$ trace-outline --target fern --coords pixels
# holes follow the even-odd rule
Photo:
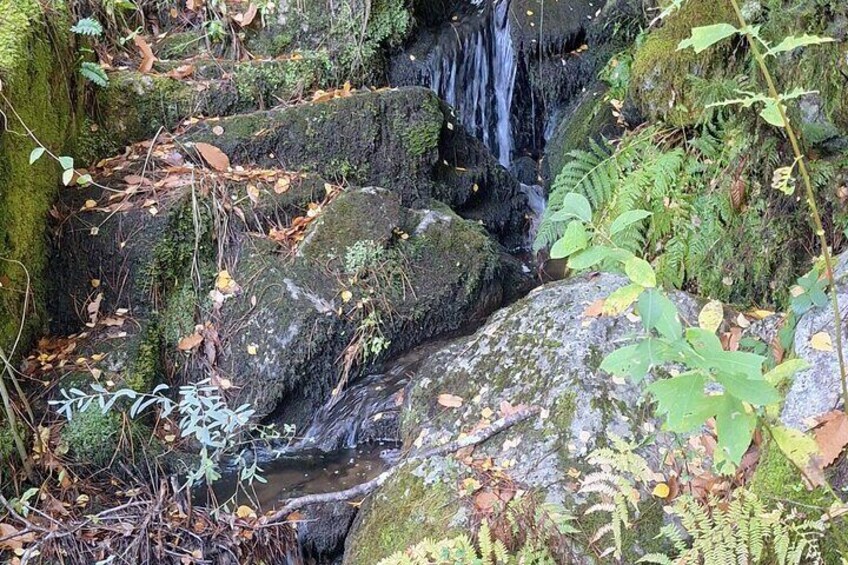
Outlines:
[[[676,557],[655,553],[644,556],[638,563],[653,563],[661,565],[685,565],[698,564],[709,565],[736,564],[814,565],[822,563],[820,544],[825,527],[823,522],[810,520],[794,512],[789,512],[780,504],[770,510],[755,494],[740,489],[728,504],[713,498],[704,504],[687,495],[678,499],[670,509],[679,522],[662,528],[661,535],[675,548]]]
[[[71,31],[76,34],[85,36],[96,37],[100,37],[103,33],[103,28],[100,22],[96,18],[88,17],[78,20],[75,25],[71,27]]]
[[[103,69],[99,64],[89,61],[81,62],[80,71],[83,77],[100,87],[106,87],[108,84],[108,77]]]

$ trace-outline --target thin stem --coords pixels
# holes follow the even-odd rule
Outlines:
[[[831,302],[834,316],[836,348],[840,371],[840,377],[843,400],[843,409],[848,416],[848,377],[843,350],[842,323],[835,283],[832,254],[829,248],[821,217],[816,202],[812,183],[804,154],[801,149],[800,143],[795,131],[789,121],[781,98],[763,55],[755,39],[752,35],[737,0],[731,0],[736,16],[750,46],[754,57],[768,85],[769,96],[774,100],[793,150],[804,185],[807,199],[817,236],[819,239],[825,264],[826,274],[831,286]]]

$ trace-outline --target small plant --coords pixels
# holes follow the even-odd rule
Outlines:
[[[380,561],[377,565],[474,565],[517,564],[516,558],[510,554],[502,542],[493,538],[489,525],[485,521],[480,529],[478,536],[479,549],[474,545],[469,537],[465,535],[461,535],[454,538],[436,541],[427,539],[414,546]]]
[[[195,384],[179,387],[179,401],[175,401],[163,394],[170,388],[162,383],[145,395],[128,388],[111,391],[96,383],[91,384],[91,392],[87,393],[77,388],[59,391],[63,399],[49,401],[51,405],[56,406],[58,412],[70,421],[76,414],[84,413],[95,404],[106,415],[120,401],[132,402],[127,412],[131,419],[137,418],[148,409],[155,406],[160,409],[159,418],[168,418],[173,412],[180,417],[178,424],[181,438],[196,440],[200,447],[200,463],[186,475],[186,486],[190,488],[202,481],[211,484],[221,478],[217,465],[224,455],[234,451],[243,444],[242,436],[251,430],[250,420],[255,412],[246,403],[235,409],[229,408],[216,387],[207,379]],[[259,468],[255,466],[249,474],[250,481],[254,479]]]
[[[90,61],[81,61],[80,66],[80,72],[86,79],[100,87],[104,87],[108,85],[108,78],[102,66],[98,63]],[[101,38],[104,32],[102,25],[97,19],[90,17],[78,20],[75,25],[71,27],[71,31],[76,34],[84,37],[95,38]],[[81,50],[84,54],[94,54],[93,50],[87,47],[81,48]]]

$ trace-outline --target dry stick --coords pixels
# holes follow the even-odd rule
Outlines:
[[[751,34],[746,19],[742,13],[737,0],[731,0],[735,13],[753,53],[755,59],[767,83],[770,97],[774,100],[791,144],[803,179],[808,203],[822,250],[826,269],[826,273],[831,286],[831,299],[834,317],[837,356],[839,364],[843,401],[843,409],[848,416],[848,378],[843,350],[842,323],[833,271],[833,262],[820,214],[817,206],[810,176],[806,164],[806,160],[794,129],[791,125],[786,114],[781,97],[777,90],[773,77],[758,46],[757,41]]]
[[[478,445],[504,430],[524,421],[541,411],[539,407],[530,407],[520,409],[509,416],[499,419],[489,426],[465,437],[447,444],[429,449],[409,457],[402,462],[384,472],[374,479],[352,488],[343,491],[305,496],[288,500],[284,506],[270,517],[263,526],[267,527],[283,520],[293,512],[309,505],[345,501],[366,495],[383,485],[390,478],[408,463],[448,454],[470,446]]]

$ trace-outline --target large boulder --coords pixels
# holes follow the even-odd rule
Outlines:
[[[238,260],[231,263],[230,273],[243,286],[239,296],[224,304],[221,334],[227,336],[217,367],[240,389],[240,401],[249,402],[262,414],[274,413],[275,420],[305,425],[336,388],[355,375],[357,368],[393,353],[398,354],[426,340],[457,329],[487,314],[503,300],[499,251],[480,226],[458,217],[442,204],[426,209],[406,208],[396,194],[385,189],[369,188],[345,192],[332,201],[309,229],[294,258],[279,255],[277,244],[246,235],[239,244]]]
[[[603,356],[635,339],[640,325],[626,317],[586,317],[586,307],[627,283],[622,277],[602,274],[546,285],[493,317],[475,335],[457,341],[427,359],[412,380],[402,431],[408,446],[424,447],[441,445],[478,424],[487,411],[497,412],[502,403],[537,405],[543,409],[542,415],[491,438],[474,452],[474,458],[491,457],[494,468],[503,469],[518,482],[517,488],[540,491],[548,502],[559,503],[578,516],[586,499],[576,493],[575,469],[586,469],[584,458],[589,451],[604,444],[611,433],[629,439],[658,429],[639,386],[615,382],[598,368]],[[456,486],[475,474],[471,469],[452,456],[429,459],[402,471],[364,504],[348,543],[345,564],[371,564],[427,537],[442,538],[469,529],[474,513],[456,493]],[[647,504],[639,524],[638,536],[627,535],[628,557],[650,548],[663,519],[659,505]],[[686,320],[697,316],[697,303],[685,294],[674,296]],[[665,438],[660,433],[656,442],[640,451],[648,460],[657,463]],[[448,409],[437,401],[441,394],[460,396],[464,400],[460,408]],[[573,547],[570,552],[575,563],[593,562],[585,548]]]
[[[188,135],[187,140],[211,143],[223,150],[235,165],[283,166],[289,169],[311,171],[331,180],[358,186],[382,186],[399,194],[404,205],[426,205],[430,197],[440,200],[462,216],[482,223],[506,244],[517,244],[523,228],[526,199],[521,193],[519,183],[497,162],[480,142],[469,136],[432,92],[418,87],[357,94],[328,101],[236,116],[202,123]]]

